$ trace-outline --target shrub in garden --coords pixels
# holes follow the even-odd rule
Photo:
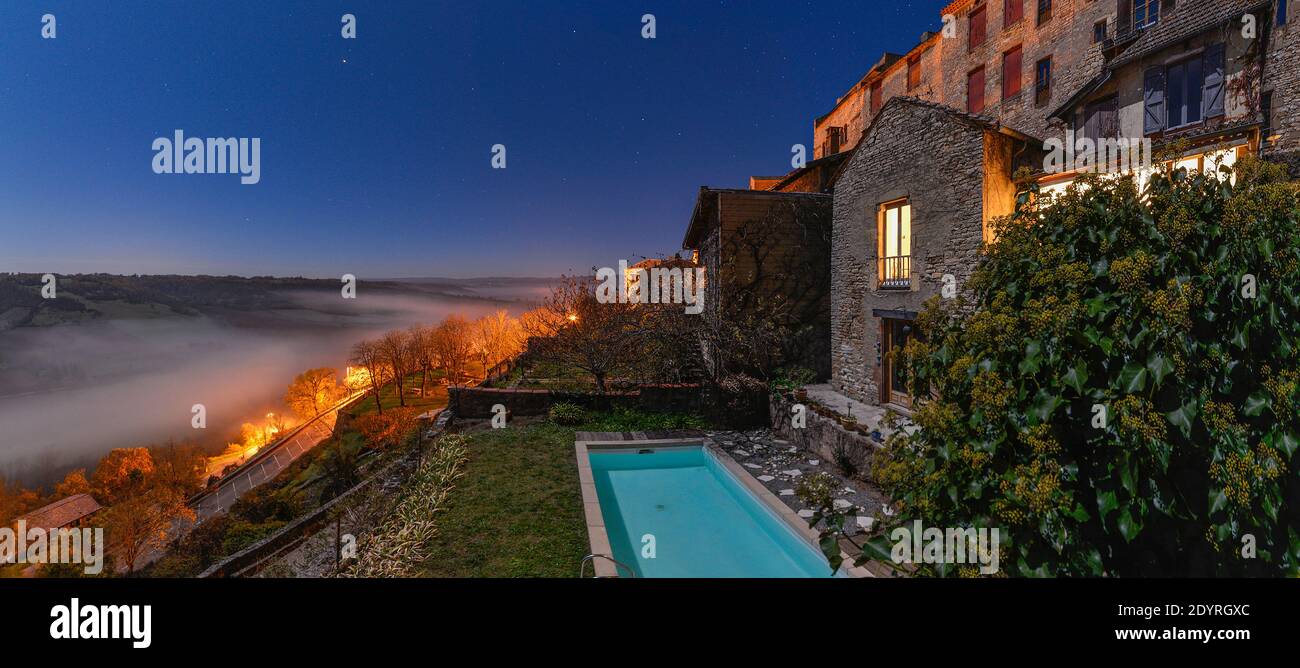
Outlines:
[[[791,367],[777,370],[774,378],[768,383],[773,394],[781,394],[797,390],[815,381],[815,371],[802,367]]]
[[[568,402],[555,402],[550,408],[548,412],[548,419],[555,424],[565,426],[573,426],[581,424],[586,421],[587,417],[585,409],[578,405]]]
[[[929,527],[1000,527],[1002,572],[1013,575],[1280,575],[1300,571],[1300,411],[1300,210],[1296,189],[1275,166],[1248,159],[1238,164],[1235,186],[1225,170],[1207,175],[1168,172],[1155,175],[1141,197],[1132,179],[1092,178],[1049,203],[1035,203],[1027,192],[988,248],[966,291],[970,298],[932,301],[919,321],[926,343],[912,341],[901,354],[918,404],[913,418],[923,428],[914,435],[894,434],[874,473],[897,503],[896,525],[920,519]],[[872,544],[875,558],[889,557],[888,527]],[[937,574],[969,574],[973,569],[939,566]]]

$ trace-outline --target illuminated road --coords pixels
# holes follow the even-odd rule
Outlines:
[[[238,498],[254,488],[274,478],[303,454],[327,438],[332,434],[339,410],[363,394],[358,393],[342,401],[326,412],[310,421],[291,430],[286,437],[264,448],[228,476],[223,477],[215,488],[207,490],[189,503],[196,513],[196,523],[200,523],[227,511]]]
[[[222,479],[216,488],[199,498],[192,506],[196,514],[196,521],[200,522],[225,512],[238,498],[252,489],[272,479],[304,453],[331,435],[338,413],[333,411],[298,429],[289,437],[261,451],[237,471]]]

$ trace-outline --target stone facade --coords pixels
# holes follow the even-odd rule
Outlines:
[[[705,317],[727,319],[742,308],[743,300],[774,301],[778,296],[786,301],[794,326],[807,328],[799,345],[792,345],[790,364],[810,368],[821,378],[829,377],[830,269],[826,238],[829,230],[832,196],[818,193],[701,188],[682,247],[693,251],[706,273]]]
[[[940,40],[943,89],[939,102],[958,109],[966,110],[968,73],[982,66],[985,74],[984,107],[981,113],[1031,136],[1045,138],[1055,132],[1047,116],[1100,71],[1103,63],[1102,45],[1093,41],[1093,28],[1099,21],[1113,26],[1117,7],[1115,0],[1053,0],[1051,18],[1039,24],[1036,13],[1037,0],[1023,0],[1022,18],[1006,26],[1004,0],[958,0],[943,10],[956,18],[956,37]],[[1003,99],[1003,55],[1018,46],[1021,50],[1020,92]],[[1051,83],[1046,99],[1037,99],[1035,92],[1035,68],[1038,61],[1051,58]],[[978,7],[985,13],[986,39],[974,49],[970,48],[970,14]]]
[[[831,269],[832,273],[831,346],[833,388],[868,405],[881,403],[881,312],[918,313],[924,301],[940,292],[944,275],[952,275],[958,288],[966,284],[985,238],[988,218],[1009,210],[1014,193],[1008,186],[1011,146],[1020,140],[1002,134],[996,124],[944,107],[909,98],[893,98],[882,110],[838,180],[834,203]],[[881,289],[877,211],[880,204],[905,198],[911,208],[911,253],[910,286],[906,289]],[[990,192],[1001,194],[986,205],[986,195]]]
[[[1274,26],[1269,35],[1268,57],[1265,64],[1263,91],[1271,97],[1270,122],[1270,137],[1263,151],[1267,157],[1288,161],[1292,166],[1293,174],[1300,174],[1300,23],[1300,0],[1274,0],[1289,3],[1288,21],[1284,24]]]
[[[1022,18],[1007,25],[1004,17],[1007,0],[958,0],[943,8],[939,16],[952,15],[954,29],[945,37],[943,31],[926,33],[906,55],[886,54],[874,68],[838,100],[834,108],[815,122],[816,158],[826,157],[831,146],[830,134],[841,127],[846,139],[837,146],[842,152],[854,148],[879,111],[873,111],[871,103],[872,88],[880,88],[880,107],[892,97],[905,96],[936,102],[959,110],[966,110],[968,74],[979,67],[985,68],[985,106],[981,113],[1031,136],[1043,138],[1055,131],[1049,114],[1101,70],[1104,59],[1101,44],[1094,41],[1094,25],[1104,22],[1112,32],[1118,8],[1114,0],[1054,0],[1051,18],[1039,24],[1036,14],[1037,0],[1022,0]],[[1002,99],[1002,56],[1017,46],[1022,52],[1020,92]],[[1044,58],[1051,58],[1051,84],[1044,98],[1035,96],[1035,66]],[[985,13],[986,37],[975,49],[970,48],[970,13],[979,7]]]

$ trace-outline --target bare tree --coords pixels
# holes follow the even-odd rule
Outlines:
[[[341,391],[335,368],[318,368],[306,371],[298,375],[289,386],[284,397],[284,402],[305,421],[314,418],[338,400]]]
[[[405,394],[404,390],[405,378],[411,371],[412,348],[409,334],[402,330],[391,330],[383,335],[377,342],[380,354],[385,363],[391,371],[390,380],[394,383],[399,401],[399,406],[405,407]]]
[[[504,309],[478,319],[474,324],[478,347],[485,370],[517,354],[522,348],[519,321],[512,319]]]
[[[473,335],[470,323],[461,316],[451,314],[436,329],[434,335],[434,347],[439,366],[446,372],[449,384],[455,384],[464,372],[473,350]]]
[[[433,327],[416,324],[410,327],[408,331],[412,371],[418,370],[421,375],[420,385],[422,398],[428,396],[428,377],[435,367],[436,359],[433,342]]]
[[[109,549],[119,566],[129,573],[134,572],[139,558],[153,550],[162,549],[166,544],[175,523],[185,520],[194,521],[194,511],[187,507],[181,495],[164,485],[155,485],[145,492],[115,503],[106,510],[104,519]]]
[[[378,412],[382,414],[383,410],[380,396],[382,386],[387,383],[388,370],[385,364],[384,357],[377,342],[367,340],[356,343],[353,347],[350,361],[354,365],[364,368],[369,378],[371,390],[375,399]]]
[[[151,477],[154,484],[163,486],[177,493],[182,497],[187,497],[200,491],[202,483],[202,475],[206,467],[206,458],[201,450],[195,445],[188,443],[177,443],[173,439],[160,446],[152,446],[148,449],[155,467]]]
[[[538,355],[558,364],[585,371],[593,376],[598,392],[608,392],[607,381],[611,374],[629,368],[637,351],[637,343],[644,330],[642,326],[647,310],[637,308],[635,304],[602,303],[596,299],[594,280],[590,278],[566,277],[553,288],[543,304],[527,322],[528,334],[537,338]]]

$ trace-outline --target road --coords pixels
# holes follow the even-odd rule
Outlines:
[[[294,428],[283,438],[265,447],[229,475],[222,478],[217,485],[193,497],[187,504],[195,511],[195,522],[182,521],[174,524],[169,532],[172,540],[187,533],[196,525],[226,512],[237,499],[256,487],[272,479],[302,455],[330,436],[337,421],[337,412],[365,394],[359,392],[341,401],[319,416]],[[136,570],[140,569],[161,557],[166,550],[150,550],[136,559]],[[126,570],[119,567],[119,572]]]
[[[192,499],[189,505],[194,509],[196,515],[195,522],[199,523],[226,512],[237,499],[252,489],[274,478],[303,454],[331,435],[337,419],[338,411],[365,393],[357,393],[345,399],[312,420],[296,427],[280,440],[262,449],[235,471],[221,479],[217,485]]]

